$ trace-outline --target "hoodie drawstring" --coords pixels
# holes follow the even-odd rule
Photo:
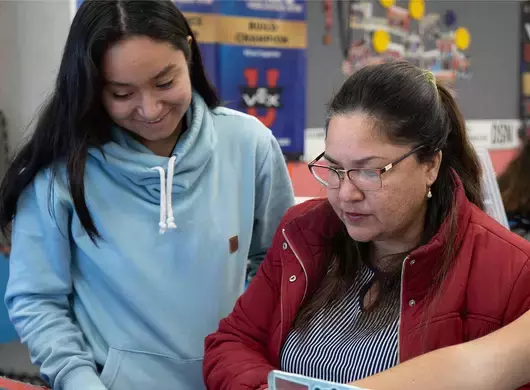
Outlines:
[[[172,186],[174,171],[174,165],[176,160],[176,156],[173,156],[169,159],[167,175],[167,180],[165,169],[159,166],[155,167],[151,169],[158,172],[160,176],[160,210],[159,233],[164,234],[169,229],[176,229],[177,227],[174,222],[174,218],[172,206]]]
[[[176,156],[172,156],[169,161],[168,165],[167,180],[167,184],[166,188],[167,192],[166,201],[167,199],[167,221],[166,221],[168,229],[176,229],[177,226],[174,222],[174,218],[172,206],[172,192],[174,171],[174,167],[176,159]],[[163,190],[161,187],[161,191]]]

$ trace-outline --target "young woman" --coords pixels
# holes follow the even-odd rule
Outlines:
[[[207,80],[196,41],[184,17],[170,1],[113,0],[84,2],[73,21],[52,97],[41,114],[33,136],[16,157],[2,185],[0,196],[0,225],[5,229],[14,217],[9,280],[5,302],[22,341],[28,345],[33,361],[41,367],[42,376],[55,389],[171,389],[194,390],[203,388],[202,365],[204,339],[230,311],[243,289],[247,262],[260,263],[283,214],[295,201],[281,151],[271,132],[252,117],[219,107],[219,100]]]
[[[505,209],[507,213],[511,230],[526,239],[530,241],[530,176],[529,172],[530,166],[530,142],[523,127],[520,132],[519,137],[523,145],[517,157],[511,162],[506,170],[499,178],[499,185]]]
[[[207,338],[204,370],[207,387],[213,390],[264,389],[269,371],[276,369],[337,382],[347,383],[362,379],[427,352],[481,337],[513,321],[530,308],[530,243],[507,230],[482,211],[481,173],[479,161],[467,137],[464,122],[452,96],[443,86],[437,85],[432,74],[402,61],[363,68],[349,78],[330,103],[325,150],[309,167],[317,180],[327,187],[327,200],[313,200],[293,208],[286,214],[267,257],[255,278],[227,318],[221,321],[218,331]]]

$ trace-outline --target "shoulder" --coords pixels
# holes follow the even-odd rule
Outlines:
[[[50,168],[46,168],[37,173],[32,182],[25,188],[17,202],[17,210],[15,220],[15,226],[29,232],[34,232],[40,235],[43,226],[57,226],[57,221],[66,223],[73,208],[66,180],[66,174],[64,166],[59,166],[54,170]]]
[[[503,226],[484,212],[474,206],[471,216],[468,231],[475,238],[476,244],[482,246],[484,250],[504,251],[506,254],[512,254],[515,259],[530,259],[530,242],[524,239]]]
[[[323,238],[332,236],[342,225],[326,198],[314,198],[291,207],[285,214],[280,224],[279,231],[286,229],[298,235],[302,235],[314,243],[315,241],[314,237],[318,237]]]
[[[211,111],[213,122],[217,132],[224,136],[235,136],[242,140],[255,141],[259,143],[270,143],[274,138],[271,130],[264,125],[255,117],[236,110],[231,109],[224,107],[217,107]]]
[[[44,202],[47,204],[50,196],[52,200],[59,199],[63,201],[67,198],[69,193],[67,185],[67,177],[65,164],[57,163],[54,170],[52,167],[44,168],[37,173],[31,183],[26,187],[22,193],[21,200],[28,200],[32,199],[40,204]]]
[[[301,218],[305,216],[309,213],[319,212],[321,207],[327,203],[326,199],[322,198],[313,198],[293,206],[286,212],[282,220],[282,224],[287,224],[296,219]]]
[[[508,294],[517,282],[530,276],[530,242],[507,229],[478,208],[474,207],[472,213],[469,225],[465,235],[462,255],[471,257],[470,283],[480,286],[490,286],[490,292],[496,291],[497,296],[503,293]]]

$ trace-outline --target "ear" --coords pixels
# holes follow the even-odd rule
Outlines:
[[[431,187],[435,181],[436,181],[442,160],[442,151],[438,151],[430,160],[424,162],[426,182],[427,187]]]
[[[187,42],[190,47],[191,47],[192,39],[192,37],[190,36],[187,37]]]

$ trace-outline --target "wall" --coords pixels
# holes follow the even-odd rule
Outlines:
[[[68,30],[70,18],[69,0],[14,1],[0,1],[0,108],[6,112],[9,123],[10,146],[18,145],[22,135],[22,129],[26,128],[52,85]],[[457,88],[459,103],[466,119],[510,119],[518,117],[518,82],[517,75],[519,56],[518,40],[519,6],[517,2],[505,0],[501,1],[462,2],[456,1],[427,1],[428,11],[439,12],[452,9],[457,13],[458,23],[468,28],[472,36],[472,43],[469,50],[473,63],[473,77],[469,80],[458,81]],[[342,57],[339,47],[337,20],[333,25],[333,43],[329,46],[323,46],[324,20],[321,1],[308,1],[308,35],[309,49],[307,53],[308,67],[307,128],[319,128],[323,125],[325,105],[334,92],[339,88],[344,79],[340,69]]]
[[[53,84],[68,31],[70,20],[70,8],[67,0],[41,0],[33,1],[20,0],[16,1],[0,1],[0,108],[6,115],[8,122],[8,133],[11,150],[20,143],[23,136],[23,131],[31,122]]]

